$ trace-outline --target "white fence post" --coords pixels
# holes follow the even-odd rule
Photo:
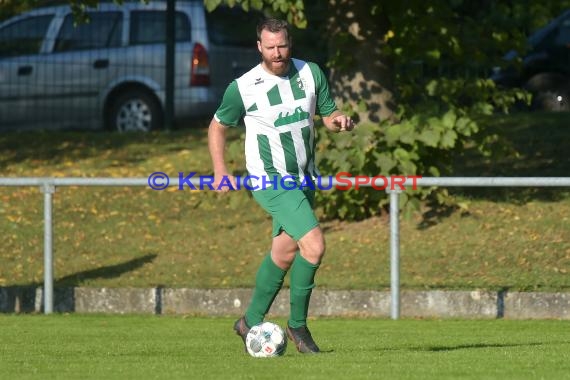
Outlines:
[[[44,310],[44,314],[49,314],[53,313],[54,298],[53,295],[54,290],[53,261],[53,194],[55,191],[55,186],[45,182],[40,189],[44,196],[44,285],[43,290]]]
[[[396,321],[400,316],[400,307],[401,303],[400,298],[400,256],[399,219],[399,198],[400,190],[388,190],[390,201],[390,260],[391,278],[390,282],[391,296],[391,318]]]

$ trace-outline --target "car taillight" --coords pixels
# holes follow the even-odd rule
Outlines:
[[[202,45],[198,43],[194,45],[191,64],[191,73],[190,86],[210,86],[210,70],[208,60],[208,54],[206,48]]]

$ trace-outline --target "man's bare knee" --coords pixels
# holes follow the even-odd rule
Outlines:
[[[299,240],[299,245],[302,256],[308,261],[313,264],[318,264],[320,263],[325,252],[325,243],[324,236],[320,227],[316,227],[310,231]]]
[[[274,237],[272,245],[271,254],[273,260],[275,264],[279,267],[284,270],[288,270],[292,263],[295,257],[296,251],[299,249],[296,241],[284,232],[279,235]]]

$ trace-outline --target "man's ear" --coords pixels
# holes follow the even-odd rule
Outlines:
[[[262,50],[261,43],[258,39],[257,44],[258,50],[261,54],[262,52]]]

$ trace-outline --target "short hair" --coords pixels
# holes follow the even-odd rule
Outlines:
[[[291,38],[290,27],[288,22],[284,20],[273,18],[265,18],[260,21],[257,26],[257,40],[261,42],[261,34],[263,30],[267,30],[273,33],[277,33],[284,30],[286,32],[288,41],[291,42]]]

